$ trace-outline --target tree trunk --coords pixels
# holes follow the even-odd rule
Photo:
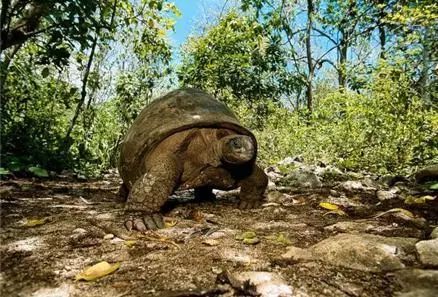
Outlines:
[[[386,35],[386,33],[385,28],[383,23],[382,23],[385,17],[386,17],[386,12],[385,14],[384,8],[378,8],[379,10],[378,18],[377,23],[379,35],[380,48],[380,52],[379,56],[381,59],[385,59]],[[385,2],[381,0],[379,2],[379,4],[383,4]]]
[[[340,41],[339,50],[339,56],[338,75],[338,79],[339,87],[342,91],[346,89],[346,68],[348,49],[348,44],[349,34],[342,27],[340,31],[342,36]]]
[[[93,41],[90,54],[85,71],[84,76],[82,81],[81,96],[80,100],[76,108],[75,113],[73,117],[70,125],[65,137],[64,152],[68,151],[69,150],[72,143],[70,135],[76,123],[86,98],[87,93],[86,89],[91,68],[97,44],[98,39],[99,31],[98,31]]]
[[[20,44],[15,46],[12,50],[10,54],[4,54],[4,59],[1,61],[0,66],[0,95],[3,101],[5,99],[2,95],[4,94],[4,88],[7,77],[10,64],[15,56],[22,46],[22,44]]]
[[[311,41],[311,32],[313,24],[313,15],[314,9],[312,0],[307,0],[307,14],[306,37],[306,50],[308,73],[306,88],[307,106],[310,113],[312,112],[313,108],[313,87],[314,69],[314,65],[312,60]]]

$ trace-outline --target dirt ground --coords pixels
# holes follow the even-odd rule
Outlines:
[[[326,201],[333,192],[326,188],[303,191],[290,188],[270,189],[278,195],[286,195],[281,203],[269,201],[260,208],[252,210],[240,210],[236,208],[236,193],[218,193],[218,201],[198,203],[192,201],[192,191],[179,193],[171,199],[165,214],[169,227],[156,232],[121,234],[114,226],[123,227],[123,203],[115,201],[120,180],[115,174],[108,174],[102,181],[79,181],[69,178],[50,180],[14,179],[1,182],[1,261],[0,288],[1,296],[234,296],[257,296],[250,288],[237,289],[227,277],[248,271],[264,271],[280,276],[293,292],[293,296],[429,296],[437,289],[438,271],[421,263],[414,249],[403,260],[403,269],[388,271],[369,271],[334,265],[321,260],[295,261],[283,256],[290,246],[306,248],[337,234],[339,230],[327,227],[339,222],[366,222],[374,226],[362,232],[390,237],[414,238],[418,240],[427,239],[433,228],[438,225],[437,203],[408,207],[397,202],[380,202],[371,195],[350,195],[344,210],[346,215],[331,213],[319,206],[319,202]],[[85,268],[101,261],[122,264],[116,272],[94,281],[75,281],[75,276]],[[403,207],[410,210],[422,222],[378,214],[395,207]],[[238,236],[247,231],[254,231],[260,242],[256,244],[245,244]],[[421,278],[416,271],[432,273],[432,277]],[[118,237],[130,236],[136,241],[124,241]]]

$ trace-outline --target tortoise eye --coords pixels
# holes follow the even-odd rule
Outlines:
[[[241,143],[240,139],[236,138],[234,138],[230,141],[230,144],[234,149],[238,149],[242,147],[242,143]]]

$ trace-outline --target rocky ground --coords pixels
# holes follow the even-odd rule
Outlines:
[[[297,158],[288,158],[279,164],[265,169],[271,180],[266,202],[260,209],[242,211],[236,208],[236,192],[217,192],[217,202],[194,203],[191,192],[181,192],[172,197],[166,211],[167,228],[156,232],[150,231],[144,234],[120,232],[123,220],[123,204],[116,201],[119,179],[115,173],[109,173],[100,181],[79,181],[67,176],[50,180],[12,179],[1,182],[1,257],[0,296],[263,296],[438,296],[438,202],[435,182],[420,185],[402,177],[378,177],[361,173],[346,173],[325,164],[306,166]],[[102,261],[120,265],[116,271],[93,281],[75,280],[76,276],[86,268]],[[418,175],[420,182],[427,181],[427,177]]]

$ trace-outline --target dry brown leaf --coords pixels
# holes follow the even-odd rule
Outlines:
[[[387,211],[381,213],[375,216],[375,218],[377,218],[387,214],[396,213],[400,213],[407,216],[408,217],[413,218],[415,217],[413,213],[405,209],[401,208],[394,208]]]

